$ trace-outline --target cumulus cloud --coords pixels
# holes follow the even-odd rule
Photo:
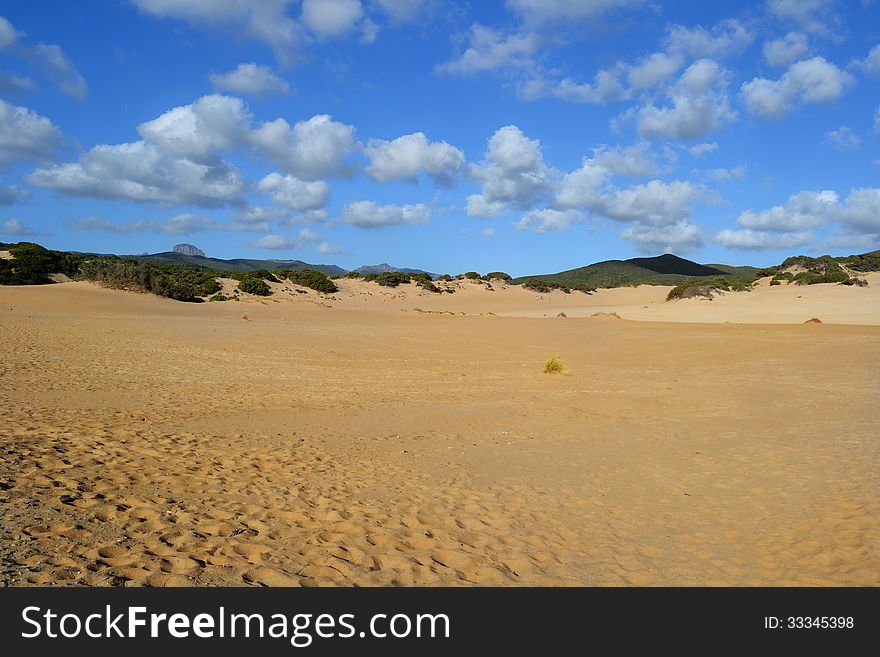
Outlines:
[[[378,0],[378,3],[386,13],[393,24],[399,24],[413,22],[432,10],[438,4],[438,0]]]
[[[92,216],[68,222],[69,226],[75,229],[86,230],[93,230],[121,234],[146,233],[155,233],[173,235],[188,235],[218,227],[214,220],[207,217],[186,213],[159,220],[143,220],[125,223],[111,221],[100,217]]]
[[[568,230],[574,222],[586,219],[581,212],[574,210],[558,210],[550,208],[528,211],[514,225],[519,230],[529,230],[536,233],[554,232]]]
[[[740,179],[746,176],[748,171],[747,165],[741,165],[731,168],[718,168],[702,170],[695,170],[694,172],[707,178],[718,181],[725,181],[735,179]]]
[[[16,42],[20,34],[12,24],[4,17],[0,16],[0,50],[5,50],[11,48]]]
[[[371,139],[364,151],[371,162],[365,171],[375,180],[380,182],[415,179],[418,174],[424,172],[440,184],[450,185],[461,170],[464,164],[464,153],[446,142],[430,142],[424,133],[418,132],[400,137],[391,141]]]
[[[748,209],[737,218],[738,229],[725,229],[715,237],[719,242],[732,248],[747,249],[765,249],[788,248],[814,242],[814,236],[812,231],[821,227],[830,227],[833,235],[842,236],[853,242],[876,241],[880,238],[880,188],[857,188],[851,190],[845,200],[832,190],[812,191],[801,191],[791,196],[786,203],[758,212]]]
[[[33,92],[37,90],[37,85],[32,79],[13,75],[8,76],[0,72],[0,94],[12,96],[18,96]]]
[[[236,69],[220,74],[212,74],[208,77],[217,91],[224,91],[256,97],[260,97],[272,94],[284,94],[290,92],[290,86],[288,82],[276,75],[269,66],[252,63],[241,63]]]
[[[783,22],[793,23],[806,32],[818,34],[827,34],[840,23],[834,11],[834,0],[768,0],[767,4],[768,12]]]
[[[142,12],[160,18],[172,18],[185,21],[197,27],[220,28],[241,34],[259,41],[271,47],[280,61],[286,64],[293,63],[300,57],[299,50],[306,40],[302,27],[288,15],[287,9],[292,4],[290,0],[262,0],[258,2],[244,2],[240,0],[141,0],[131,0]]]
[[[637,224],[624,229],[621,233],[622,238],[633,243],[640,252],[647,253],[656,253],[660,251],[667,253],[677,252],[686,253],[702,247],[704,243],[702,232],[699,226],[687,220],[679,220],[672,224],[661,226],[656,226]]]
[[[275,202],[292,210],[302,212],[322,209],[328,202],[330,195],[329,185],[324,181],[303,181],[289,175],[283,176],[274,172],[264,177],[258,184],[259,191],[270,195]]]
[[[46,78],[56,83],[62,92],[79,100],[84,100],[88,94],[88,87],[85,80],[58,45],[40,43],[30,49],[32,56]]]
[[[707,191],[701,186],[685,181],[664,182],[659,180],[653,180],[644,184],[599,195],[592,199],[587,206],[591,211],[617,221],[636,222],[652,226],[664,226],[688,218],[692,211],[692,207],[697,201],[707,198]]]
[[[48,119],[27,108],[13,105],[0,99],[0,168],[6,168],[17,160],[43,161],[53,159],[55,152],[62,144],[63,139],[60,130]]]
[[[652,150],[649,144],[643,142],[630,146],[613,148],[605,146],[594,149],[594,161],[612,174],[636,177],[656,176],[669,170],[675,162],[675,154],[670,149],[663,152],[664,163],[660,161],[660,156]]]
[[[777,80],[756,78],[742,85],[741,92],[747,108],[751,113],[772,119],[777,119],[792,111],[801,104],[828,102],[838,99],[854,81],[852,76],[821,57],[815,57],[811,59],[796,62]]]
[[[798,60],[807,53],[809,48],[806,36],[800,33],[794,32],[790,32],[783,37],[765,42],[763,49],[763,54],[765,59],[770,66],[786,66]]]
[[[218,151],[234,148],[247,143],[250,133],[251,116],[241,99],[219,95],[209,95],[199,99],[192,104],[173,108],[156,119],[142,123],[138,127],[138,131],[143,138],[156,145],[163,154],[184,158],[200,163],[211,163],[216,161]]]
[[[369,229],[382,228],[390,226],[427,223],[431,216],[431,209],[424,204],[388,205],[379,205],[372,201],[356,201],[348,203],[343,207],[342,214],[344,221],[359,228]]]
[[[0,206],[7,206],[15,204],[31,197],[31,193],[27,190],[23,190],[14,185],[8,186],[0,183]]]
[[[350,169],[345,159],[360,147],[355,137],[355,131],[353,126],[334,121],[329,115],[316,115],[306,121],[301,121],[292,126],[282,118],[264,123],[253,132],[250,140],[285,172],[303,180],[316,180],[333,175],[349,175]]]
[[[666,42],[668,51],[672,53],[679,53],[692,58],[707,58],[720,59],[740,54],[754,40],[754,36],[739,20],[729,19],[719,23],[708,30],[702,26],[688,27],[680,25],[674,25],[669,28]]]
[[[827,143],[837,150],[846,151],[858,150],[861,145],[861,139],[852,129],[847,126],[840,126],[839,128],[825,133],[825,139]]]
[[[69,59],[60,46],[41,42],[32,46],[20,42],[20,38],[25,35],[19,31],[4,17],[0,17],[0,51],[9,51],[13,54],[26,60],[34,67],[38,69],[45,78],[55,83],[62,92],[79,100],[84,100],[88,94],[88,86],[84,78]],[[0,76],[0,90],[6,89],[18,93],[35,90],[36,85],[27,78]]]
[[[275,250],[298,250],[310,243],[319,242],[322,240],[321,236],[307,228],[303,228],[296,236],[279,234],[270,234],[263,237],[250,243],[249,246],[262,249]]]
[[[772,234],[765,231],[758,231],[750,229],[725,229],[716,234],[716,241],[728,248],[743,250],[764,250],[787,249],[810,244],[814,241],[814,236],[811,232],[780,234]]]
[[[855,65],[868,73],[874,75],[880,75],[880,45],[875,45],[869,52],[866,58],[860,61],[856,61]]]
[[[553,173],[544,161],[539,141],[525,136],[519,128],[512,124],[498,129],[490,139],[484,161],[471,167],[470,176],[482,183],[482,192],[468,197],[467,212],[472,216],[491,216],[505,209],[525,209],[551,190]]]
[[[367,42],[374,40],[378,28],[373,22],[364,16],[363,8],[359,0],[303,0],[301,18],[302,23],[321,40],[342,37],[359,30]]]
[[[832,217],[837,210],[839,201],[836,193],[830,189],[817,192],[809,191],[803,191],[791,196],[786,203],[761,212],[747,210],[738,216],[737,223],[744,228],[762,230],[771,230],[777,232],[796,232],[820,226],[827,220]]]
[[[702,143],[692,146],[687,149],[689,153],[695,157],[700,158],[710,153],[718,151],[719,145],[715,142],[708,142],[706,143]]]
[[[471,75],[485,71],[518,69],[531,67],[533,63],[532,57],[541,43],[539,36],[530,32],[522,34],[508,34],[475,23],[471,29],[468,40],[469,46],[458,58],[437,66],[435,70],[440,73],[460,75]]]
[[[533,25],[541,25],[565,23],[573,21],[590,21],[618,10],[637,8],[645,4],[645,0],[592,0],[588,2],[581,0],[507,0],[507,5],[521,16],[526,23]]]
[[[714,60],[700,59],[689,66],[667,92],[671,105],[660,107],[650,104],[640,109],[637,116],[637,126],[640,135],[647,138],[695,139],[717,130],[736,118],[736,114],[730,107],[726,91],[728,84],[728,74]]]
[[[323,254],[340,254],[345,252],[345,248],[339,245],[334,245],[326,242],[322,242],[318,247],[318,253]]]
[[[27,177],[28,182],[39,187],[50,188],[69,195],[124,199],[139,202],[163,202],[175,204],[193,204],[205,207],[214,207],[242,203],[245,186],[239,172],[227,163],[204,164],[163,154],[156,145],[145,141],[96,146],[81,156],[79,161],[37,169]]]
[[[26,236],[35,234],[34,230],[22,222],[17,218],[11,218],[0,224],[0,234],[15,236]],[[2,28],[2,24],[0,24],[0,28]]]

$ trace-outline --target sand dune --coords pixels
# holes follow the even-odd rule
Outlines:
[[[360,281],[343,281],[336,296],[287,291],[264,299],[194,305],[78,284],[0,289],[0,413],[3,582],[15,585],[599,585],[880,585],[880,481],[876,475],[880,344],[876,274],[867,288],[779,286],[707,301],[663,302],[668,287],[541,295],[499,285],[491,292],[466,282],[453,294],[433,295],[412,288],[385,290]],[[564,359],[566,375],[543,375],[541,365],[552,354]],[[613,312],[624,319],[600,321],[591,314]]]

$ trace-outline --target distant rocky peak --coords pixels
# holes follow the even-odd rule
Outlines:
[[[200,256],[204,257],[206,255],[202,250],[191,244],[183,243],[173,246],[173,252],[182,254],[190,256]]]

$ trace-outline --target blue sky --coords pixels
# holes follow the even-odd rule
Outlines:
[[[671,252],[705,262],[770,265],[793,253],[851,253],[880,247],[880,1],[766,0],[745,3],[653,2],[642,0],[514,0],[472,3],[431,0],[119,0],[77,3],[6,0],[0,15],[0,241],[34,240],[52,248],[122,253],[157,252],[186,241],[217,257],[295,258],[350,267],[383,261],[441,272],[504,270],[516,275],[565,269],[605,259]]]

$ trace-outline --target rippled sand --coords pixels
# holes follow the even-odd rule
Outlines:
[[[723,321],[725,300],[660,305],[666,289],[619,290],[592,296],[464,289],[441,298],[350,283],[333,299],[292,292],[260,300],[192,305],[76,283],[34,288],[0,288],[0,553],[5,584],[159,585],[748,585],[880,585],[880,382],[880,326],[848,325],[840,295],[854,291],[828,285],[785,292],[814,298],[802,317],[784,306],[785,325],[626,321],[637,310],[690,321]],[[560,356],[568,368],[564,376],[540,373],[548,356]],[[730,321],[763,321],[740,308],[730,310]],[[878,309],[853,308],[855,324]],[[624,320],[590,318],[596,312],[618,312]],[[775,306],[756,295],[741,303]],[[814,315],[822,325],[801,324]]]

